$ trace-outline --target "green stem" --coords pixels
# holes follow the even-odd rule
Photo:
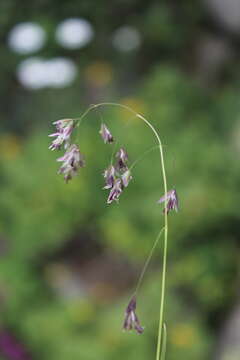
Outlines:
[[[136,295],[142,282],[142,280],[146,271],[153,254],[156,247],[158,243],[164,229],[164,226],[160,231],[155,241],[147,258],[144,265],[139,277],[136,288],[135,289],[134,294]]]
[[[164,242],[163,257],[162,276],[161,293],[160,306],[159,323],[158,336],[157,345],[156,360],[160,360],[161,348],[162,335],[163,323],[164,302],[165,298],[166,278],[167,257],[168,237],[168,222],[167,211],[164,211],[164,224],[165,222],[164,231]],[[155,129],[143,116],[139,115],[137,116],[147,123],[154,133],[158,141],[160,154],[162,172],[164,188],[164,193],[167,194],[167,183],[165,166],[163,153],[163,149],[161,141],[159,136]],[[165,197],[165,209],[167,205],[167,197]]]
[[[160,360],[161,351],[161,347],[163,324],[164,302],[165,298],[166,278],[167,258],[168,236],[168,222],[167,211],[164,211],[164,240],[163,259],[162,274],[161,293],[160,304],[159,323],[157,345],[156,360]],[[150,122],[146,118],[141,115],[137,113],[129,107],[125,105],[121,104],[108,102],[103,102],[105,103],[101,103],[94,105],[90,106],[88,110],[79,118],[79,123],[76,125],[79,126],[79,124],[88,113],[93,109],[97,108],[101,106],[115,106],[123,108],[129,111],[134,114],[139,118],[144,121],[145,124],[151,129],[155,136],[159,146],[160,159],[162,174],[164,189],[164,194],[167,195],[167,183],[165,165],[163,151],[163,147],[159,136],[156,130]],[[167,197],[165,197],[165,209],[167,205]]]
[[[146,155],[154,150],[158,149],[159,146],[157,145],[158,146],[151,147],[151,148],[147,150],[133,162],[129,168],[129,170],[132,170]]]

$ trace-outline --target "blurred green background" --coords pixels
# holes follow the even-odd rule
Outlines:
[[[239,57],[240,45],[240,0],[179,1],[105,0],[31,0],[1,0],[0,5],[0,61],[1,67],[0,90],[1,97],[0,110],[0,301],[1,305],[0,328],[0,359],[87,360],[154,359],[159,308],[162,255],[162,240],[155,254],[138,297],[138,314],[145,329],[144,335],[121,332],[124,311],[147,255],[163,222],[162,209],[156,202],[163,193],[163,187],[157,151],[149,153],[133,170],[134,179],[121,196],[119,204],[106,205],[107,192],[102,190],[103,184],[102,171],[108,166],[112,150],[112,145],[104,145],[98,133],[101,121],[108,125],[119,144],[127,149],[131,162],[156,143],[149,129],[131,114],[118,108],[106,107],[91,112],[79,129],[79,144],[88,165],[67,186],[57,173],[59,153],[48,151],[50,140],[47,135],[53,132],[52,122],[62,118],[80,116],[90,104],[105,101],[120,102],[143,114],[158,129],[164,145],[169,188],[177,188],[181,211],[169,215],[170,226],[166,308],[165,314],[168,330],[167,360],[236,360],[240,359],[239,200],[240,105],[239,96],[240,70]]]

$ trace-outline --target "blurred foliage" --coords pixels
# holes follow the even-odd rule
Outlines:
[[[213,352],[220,329],[236,299],[239,280],[239,171],[240,107],[238,91],[239,69],[231,58],[219,75],[219,86],[207,88],[198,84],[194,71],[194,60],[187,64],[201,33],[215,27],[201,3],[188,1],[165,3],[117,0],[112,2],[102,1],[101,6],[95,1],[21,1],[4,1],[0,3],[1,50],[0,117],[0,197],[1,201],[0,230],[0,296],[2,312],[0,326],[13,332],[28,347],[33,359],[60,360],[83,358],[87,360],[136,359],[154,358],[159,307],[161,255],[162,245],[161,241],[145,279],[138,301],[138,314],[146,330],[141,337],[121,332],[124,310],[141,268],[159,230],[163,225],[162,208],[155,203],[163,193],[163,189],[158,151],[152,151],[142,158],[133,170],[134,179],[121,196],[119,204],[106,205],[107,192],[102,190],[103,184],[102,172],[108,166],[114,145],[104,145],[98,133],[101,120],[107,124],[118,141],[117,145],[127,148],[131,163],[156,144],[151,132],[137,117],[117,107],[102,107],[91,112],[81,125],[77,139],[86,158],[86,166],[67,186],[57,173],[59,153],[47,150],[50,140],[47,135],[52,132],[51,121],[66,117],[76,117],[83,113],[88,104],[94,101],[118,101],[145,115],[157,128],[164,144],[169,188],[176,187],[180,201],[180,212],[169,216],[170,225],[166,312],[168,335],[167,359],[201,360],[209,358]],[[66,55],[67,51],[57,46],[54,40],[54,30],[59,21],[72,16],[86,17],[99,31],[96,38],[85,50],[75,50],[68,54],[78,64],[79,74],[74,84],[66,89],[31,91],[22,88],[15,76],[16,66],[24,56],[13,54],[6,45],[8,31],[18,22],[31,20],[42,24],[49,36],[47,47],[40,54],[46,57]],[[134,25],[143,35],[143,43],[139,51],[127,54],[116,53],[111,47],[111,32],[123,24]],[[112,274],[111,282],[97,278],[102,271],[106,277]],[[114,272],[112,268],[116,258],[123,265]]]

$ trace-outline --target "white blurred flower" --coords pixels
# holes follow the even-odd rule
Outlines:
[[[28,88],[35,89],[39,89],[45,87],[47,84],[47,79],[45,71],[45,64],[43,60],[40,58],[36,57],[34,58],[30,58],[25,60],[20,63],[17,69],[17,76],[21,84]]]
[[[80,18],[69,18],[60,23],[57,28],[56,33],[56,40],[64,47],[70,49],[77,49],[82,47],[89,43],[92,39],[94,35],[93,27],[87,20]]]
[[[46,71],[48,76],[48,80],[49,86],[58,88],[59,87],[64,87],[72,84],[72,83],[76,77],[77,73],[77,68],[75,64],[72,60],[66,58],[60,57],[56,58],[54,58],[45,62]]]
[[[123,26],[115,31],[113,35],[112,40],[113,45],[117,50],[125,52],[135,50],[140,47],[141,42],[141,38],[140,34],[138,30],[132,27],[128,26]]]
[[[42,27],[38,24],[29,22],[20,23],[13,27],[8,36],[8,44],[11,49],[16,52],[22,54],[26,54],[35,52],[42,48],[45,42],[46,38],[46,34]]]
[[[240,32],[240,1],[238,0],[204,0],[204,2],[206,6],[212,13],[214,17],[214,21],[216,19],[222,26],[228,30],[235,32],[239,34]]]
[[[67,86],[71,84],[74,80],[77,74],[77,69],[75,65],[72,60],[64,58],[54,58],[49,60],[45,60],[41,58],[37,57],[32,57],[21,62],[17,69],[17,76],[20,82],[24,87],[32,89],[39,89],[47,87],[54,87],[59,88]]]

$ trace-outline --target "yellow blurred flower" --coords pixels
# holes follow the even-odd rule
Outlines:
[[[136,98],[130,97],[129,98],[125,98],[120,100],[120,103],[130,108],[136,112],[137,113],[142,114],[144,115],[146,108],[145,104],[140,100]],[[131,111],[130,113],[127,109],[119,108],[120,116],[121,118],[125,120],[129,120],[131,118]],[[138,118],[134,118],[134,119],[138,119],[139,120]],[[134,115],[132,116],[133,118],[134,116]]]
[[[20,140],[17,136],[9,134],[5,134],[0,137],[0,148],[1,158],[5,160],[12,160],[16,158],[17,158],[21,151],[21,147]]]
[[[107,329],[103,329],[101,332],[100,337],[100,342],[107,346],[108,349],[114,349],[121,344],[122,339],[120,335],[119,329],[115,331],[111,331],[113,330],[109,327]]]
[[[87,82],[89,82],[91,86],[99,87],[103,87],[107,85],[111,82],[113,77],[113,72],[112,67],[109,63],[97,61],[93,63],[86,67],[85,71],[85,75]]]
[[[90,300],[81,300],[79,301],[72,301],[67,304],[67,311],[72,321],[76,323],[83,324],[87,323],[95,317],[95,309],[94,304],[89,301]]]
[[[181,324],[174,325],[176,326],[170,331],[170,339],[172,343],[176,346],[181,347],[186,347],[191,346],[197,341],[196,337],[197,338],[195,329],[189,324],[187,324],[181,323]]]

